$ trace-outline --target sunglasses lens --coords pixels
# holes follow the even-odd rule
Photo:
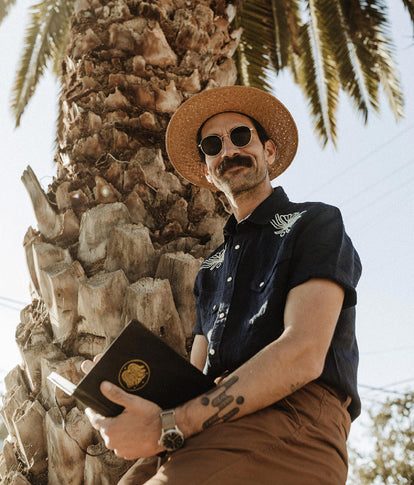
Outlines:
[[[250,141],[251,139],[251,131],[249,127],[245,126],[241,126],[234,128],[231,132],[230,137],[231,141],[235,146],[239,147],[243,147],[247,145]]]
[[[206,137],[201,141],[200,145],[202,150],[206,155],[210,156],[214,156],[218,154],[221,150],[222,148],[222,141],[220,137],[216,135],[211,135]]]
[[[218,155],[221,151],[223,147],[222,137],[215,135],[210,135],[201,140],[200,147],[204,154],[210,156],[214,156]],[[237,147],[243,147],[247,145],[251,140],[251,129],[246,126],[238,126],[240,127],[233,128],[230,133],[230,139],[233,144]]]

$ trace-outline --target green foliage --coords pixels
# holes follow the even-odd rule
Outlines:
[[[16,121],[16,126],[20,125],[20,120],[25,108],[33,94],[42,75],[49,61],[61,57],[66,41],[68,28],[74,5],[74,0],[44,0],[30,7],[30,18],[24,41],[24,46],[14,84],[12,95],[12,108]]]
[[[379,92],[382,87],[397,119],[402,116],[403,100],[399,81],[393,61],[394,48],[389,35],[385,0],[239,0],[237,13],[234,21],[235,27],[242,27],[243,31],[240,45],[236,55],[240,83],[257,87],[270,91],[269,72],[277,74],[287,69],[304,92],[315,127],[322,144],[336,141],[336,117],[341,89],[353,101],[356,110],[366,123],[370,110],[379,111]],[[70,18],[73,12],[75,0],[41,0],[30,8],[30,19],[26,31],[23,50],[20,60],[12,95],[12,108],[18,126],[25,108],[49,62],[53,60],[54,72],[58,70],[67,40]],[[0,23],[10,10],[17,0],[0,0]],[[414,23],[414,0],[401,0],[411,18]]]
[[[391,108],[397,120],[403,113],[403,98],[393,58],[394,48],[389,35],[385,2],[381,0],[244,0],[235,22],[244,28],[239,51],[238,64],[241,83],[270,90],[267,74],[271,69],[277,74],[283,69],[288,69],[305,94],[316,131],[323,146],[329,141],[336,142],[336,120],[340,90],[350,97],[363,120],[367,122],[370,110],[378,111],[380,87],[386,93]],[[414,0],[403,0],[413,20]]]
[[[355,478],[360,485],[401,485],[405,484],[410,485],[414,484],[414,392],[408,392],[402,397],[386,401],[377,413],[369,412],[372,423],[371,434],[374,445],[373,451],[370,456],[363,456],[355,452],[351,453]]]

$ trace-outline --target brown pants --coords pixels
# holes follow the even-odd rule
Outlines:
[[[350,398],[341,400],[332,390],[314,383],[310,384],[272,406],[237,420],[214,426],[187,440],[184,447],[170,456],[157,472],[135,465],[129,470],[118,485],[214,485],[344,485],[347,477],[347,457],[346,442],[350,427],[350,417],[346,409]]]

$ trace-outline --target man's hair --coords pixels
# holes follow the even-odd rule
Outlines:
[[[250,119],[254,127],[263,146],[264,146],[266,141],[270,139],[265,130],[259,122],[253,118],[243,113],[238,113]],[[200,144],[202,138],[201,137],[201,132],[204,125],[208,120],[206,120],[201,126],[198,131],[197,134],[197,145],[200,156],[203,163],[205,163],[205,155],[202,151],[198,145]]]

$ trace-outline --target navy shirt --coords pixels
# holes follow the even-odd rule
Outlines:
[[[232,215],[224,228],[225,242],[219,247],[203,262],[195,282],[194,293],[197,300],[197,320],[194,333],[204,335],[208,342],[208,354],[204,372],[215,378],[227,371],[233,371],[282,334],[284,327],[283,317],[287,294],[293,288],[312,278],[322,278],[334,281],[345,289],[345,298],[320,380],[351,396],[352,400],[349,410],[352,420],[360,414],[360,401],[357,390],[358,349],[355,334],[356,285],[361,273],[361,263],[358,255],[345,231],[340,211],[335,207],[316,202],[291,203],[282,188],[278,188],[245,219],[238,223]]]

